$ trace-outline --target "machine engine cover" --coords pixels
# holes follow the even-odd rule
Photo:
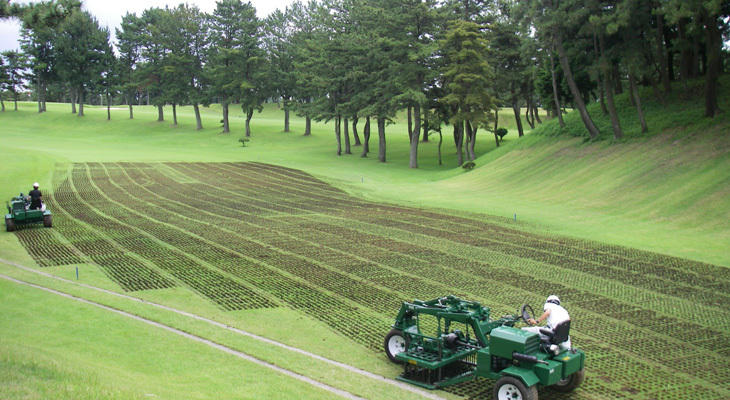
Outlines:
[[[512,354],[515,352],[528,355],[539,351],[540,342],[539,335],[535,333],[511,327],[503,326],[492,330],[490,334],[490,348],[491,354],[497,356],[509,359],[513,358]]]

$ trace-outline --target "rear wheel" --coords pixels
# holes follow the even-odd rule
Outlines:
[[[396,360],[395,355],[402,352],[406,351],[408,347],[408,342],[400,329],[392,329],[386,336],[384,342],[384,348],[387,355],[391,362],[397,363],[401,363],[400,361]]]
[[[6,227],[6,231],[9,232],[13,232],[14,230],[14,220],[11,218],[6,218],[5,221]]]
[[[536,386],[527,387],[520,379],[510,376],[504,376],[499,379],[495,385],[493,394],[495,400],[538,400],[538,395]]]
[[[48,227],[48,228],[52,227],[52,219],[51,215],[44,215],[43,218],[43,223],[44,227]]]
[[[584,380],[585,376],[585,370],[581,369],[568,377],[558,382],[550,387],[554,390],[560,392],[566,393],[571,392],[580,386]]]

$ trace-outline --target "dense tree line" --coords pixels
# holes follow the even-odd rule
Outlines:
[[[128,105],[131,119],[135,103],[158,106],[160,121],[164,120],[163,106],[171,104],[174,124],[178,105],[193,105],[198,129],[202,129],[199,106],[221,104],[223,132],[230,132],[229,106],[240,106],[245,116],[245,135],[251,135],[250,121],[268,98],[280,101],[285,112],[284,129],[288,131],[291,111],[307,119],[305,134],[310,134],[311,120],[332,122],[339,154],[352,154],[352,146],[362,146],[361,157],[370,154],[371,121],[376,124],[379,161],[386,162],[385,128],[399,112],[407,113],[411,168],[417,168],[418,144],[448,125],[461,163],[475,159],[474,146],[478,132],[491,132],[499,146],[498,125],[500,107],[511,107],[519,136],[523,135],[522,117],[532,127],[541,121],[537,111],[539,106],[561,120],[565,107],[577,108],[592,140],[601,135],[585,105],[596,100],[611,121],[614,140],[624,137],[613,97],[627,90],[643,130],[650,129],[644,119],[638,87],[649,86],[660,103],[672,88],[671,82],[705,77],[705,115],[710,118],[722,111],[717,101],[718,76],[724,69],[723,43],[727,40],[730,0],[328,0],[299,1],[262,19],[249,1],[219,0],[211,15],[185,3],[173,8],[153,8],[123,17],[113,52],[108,32],[74,0],[52,0],[28,6],[12,6],[5,0],[0,3],[0,17],[18,16],[22,22],[22,52],[5,52],[0,60],[0,86],[15,97],[23,84],[29,84],[43,113],[47,97],[69,100],[76,114],[83,115],[83,102],[90,96]]]

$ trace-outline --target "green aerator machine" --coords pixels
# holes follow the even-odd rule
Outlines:
[[[467,301],[450,295],[429,301],[403,302],[394,324],[384,340],[384,349],[389,359],[394,363],[403,364],[404,372],[396,379],[429,389],[436,389],[482,377],[495,380],[494,400],[538,400],[538,389],[545,387],[561,392],[571,392],[580,386],[584,379],[585,353],[579,349],[560,346],[569,337],[570,321],[562,322],[552,330],[545,328],[539,330],[543,335],[515,328],[515,324],[521,319],[525,322],[535,316],[530,305],[524,304],[519,313],[495,319],[490,318],[490,309],[477,302]]]

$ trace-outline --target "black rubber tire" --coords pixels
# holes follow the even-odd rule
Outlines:
[[[44,227],[52,228],[52,216],[50,215],[44,215],[43,218],[43,223]]]
[[[395,359],[396,354],[400,353],[400,351],[396,351],[397,348],[401,348],[403,352],[408,349],[409,342],[401,330],[397,329],[393,329],[385,336],[384,345],[384,349],[386,354],[391,362],[398,364],[402,364],[402,362]]]
[[[495,383],[493,394],[494,400],[538,400],[538,394],[536,384],[528,388],[520,379],[510,376],[504,376]]]
[[[12,218],[6,218],[5,221],[6,227],[6,231],[9,232],[13,232],[15,228],[14,221]]]
[[[558,392],[567,393],[571,392],[577,388],[581,385],[585,378],[585,371],[586,370],[582,369],[572,374],[567,378],[555,384],[550,386],[551,389]]]

